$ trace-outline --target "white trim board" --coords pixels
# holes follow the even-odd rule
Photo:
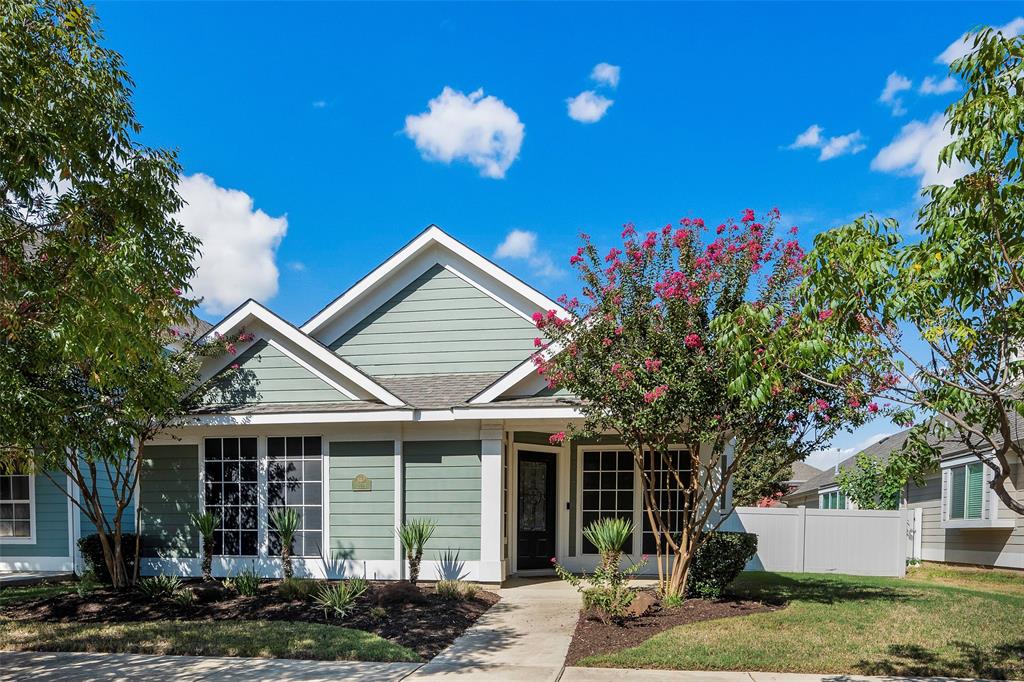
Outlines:
[[[258,320],[284,338],[301,348],[374,398],[390,406],[402,406],[406,404],[368,376],[332,352],[327,348],[251,298],[226,317],[202,337],[199,342],[213,337],[217,334],[226,335],[232,333],[243,326],[250,319]],[[202,381],[207,380],[232,362],[232,356],[225,358],[219,358],[225,362],[211,362],[208,368],[204,368]]]
[[[430,225],[425,230],[329,304],[301,327],[301,331],[322,340],[334,340],[434,264],[440,264],[510,309],[529,319],[534,310],[555,310],[565,317],[569,314],[557,303],[452,237],[435,225]],[[498,285],[497,290],[482,285],[480,280],[490,278]],[[406,266],[412,274],[401,278],[398,272]],[[521,298],[521,303],[513,303],[513,298]],[[422,263],[415,262],[421,256]]]

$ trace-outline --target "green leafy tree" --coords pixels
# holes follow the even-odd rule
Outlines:
[[[143,146],[134,139],[141,129],[131,103],[132,83],[119,54],[104,47],[93,8],[73,0],[44,0],[35,4],[2,0],[0,42],[0,332],[0,470],[33,471],[48,477],[96,527],[114,586],[122,587],[134,577],[126,574],[121,528],[135,492],[145,442],[187,411],[202,356],[230,349],[228,338],[200,344],[193,336],[195,300],[185,296],[199,242],[171,217],[183,204],[176,190],[180,169],[172,152]],[[113,508],[102,506],[103,489],[113,492]]]
[[[876,458],[861,452],[856,456],[853,469],[842,469],[836,477],[836,481],[840,490],[861,509],[872,509],[893,510],[898,509],[906,486],[910,481],[920,486],[924,483],[918,460],[911,451],[901,450],[892,453],[885,463]]]
[[[810,260],[814,269],[807,280],[805,322],[791,326],[790,345],[775,352],[809,375],[871,403],[875,411],[889,407],[898,423],[914,426],[906,463],[919,475],[936,464],[937,444],[954,444],[972,451],[992,471],[991,488],[1007,508],[1024,515],[1024,504],[1006,487],[1014,466],[1024,465],[1024,451],[1014,438],[1016,421],[1024,414],[1022,343],[1024,336],[1024,190],[1021,173],[1024,126],[1024,37],[1008,38],[988,28],[971,36],[972,51],[952,64],[950,72],[964,82],[965,94],[945,111],[952,142],[941,151],[938,166],[963,175],[949,184],[926,187],[926,202],[918,214],[917,234],[907,240],[894,221],[867,216],[818,236]],[[821,376],[800,363],[822,364],[825,356],[831,357],[829,372]],[[822,324],[806,324],[807,318],[823,316]]]
[[[631,224],[623,231],[623,244],[602,255],[588,237],[570,261],[581,279],[583,300],[560,298],[568,314],[555,310],[534,314],[535,323],[547,339],[539,338],[536,362],[551,386],[563,388],[578,398],[583,424],[570,429],[570,435],[614,434],[634,455],[648,525],[655,540],[660,591],[667,597],[682,595],[693,557],[709,531],[717,529],[728,515],[719,513],[720,502],[739,465],[755,454],[769,450],[788,453],[792,460],[801,459],[856,415],[837,390],[807,381],[795,373],[779,374],[770,380],[754,382],[751,367],[764,362],[763,347],[752,345],[740,330],[751,324],[771,331],[794,311],[793,289],[803,273],[802,252],[795,239],[774,236],[779,214],[773,210],[762,223],[749,209],[738,222],[730,220],[710,234],[702,220],[686,219],[640,238]],[[664,508],[664,499],[680,500],[682,509]],[[669,453],[680,445],[685,452],[680,461]],[[568,436],[561,432],[552,437],[556,443]]]
[[[789,491],[784,482],[792,477],[793,455],[784,448],[770,448],[760,452],[753,453],[738,465],[733,478],[733,502],[735,506],[755,506],[766,500],[776,500]]]

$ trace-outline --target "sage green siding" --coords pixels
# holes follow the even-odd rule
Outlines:
[[[329,559],[388,560],[394,559],[395,498],[394,441],[374,441],[370,442],[333,442],[329,444],[330,507],[329,511],[330,549]],[[352,490],[352,478],[364,473],[371,481],[372,490],[356,492]]]
[[[329,346],[345,359],[371,375],[383,376],[433,374],[505,372],[524,360],[534,349],[533,340],[537,335],[534,325],[470,284],[439,265],[435,265]]]
[[[331,386],[274,346],[261,339],[237,358],[238,372],[226,370],[211,378],[212,386],[207,401],[211,404],[237,404],[334,402],[350,400],[347,396]]]
[[[475,561],[480,559],[481,470],[481,441],[410,441],[403,444],[404,475],[405,494],[404,501],[405,519],[429,517],[437,523],[437,529],[426,547],[423,559],[433,561]]]
[[[112,527],[114,515],[116,511],[116,502],[106,468],[101,463],[97,467],[97,489],[106,518]],[[123,532],[132,533],[135,527],[135,512],[134,503],[130,503],[122,513],[121,527]],[[95,523],[80,510],[76,507],[80,517],[80,528],[82,537],[96,532]],[[87,471],[84,467],[83,473]]]
[[[199,553],[198,538],[190,522],[190,514],[198,511],[199,479],[198,445],[175,444],[171,445],[151,445],[146,447],[143,454],[140,490],[140,502],[143,534],[144,556],[162,558],[196,557]]]
[[[31,544],[0,544],[0,558],[13,557],[69,557],[68,499],[66,494],[43,474],[38,474],[33,477],[34,485],[35,543]],[[54,473],[53,476],[64,485],[66,480],[62,474]]]

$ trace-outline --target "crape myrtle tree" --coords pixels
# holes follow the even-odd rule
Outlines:
[[[140,443],[172,412],[191,373],[178,366],[193,361],[167,351],[176,331],[191,325],[196,300],[185,296],[199,242],[171,217],[182,205],[176,190],[180,169],[172,152],[143,146],[134,139],[141,129],[131,103],[132,83],[119,54],[104,47],[93,8],[73,0],[44,0],[34,3],[0,0],[0,351],[0,471],[31,472],[51,478],[96,526],[114,584],[122,587],[127,581],[120,538],[122,518],[138,477],[138,458],[131,444]],[[116,509],[102,510],[100,489],[112,489]]]
[[[802,252],[794,236],[776,237],[777,209],[760,220],[748,209],[739,221],[730,220],[711,231],[697,218],[639,236],[632,225],[625,225],[622,245],[601,254],[588,236],[570,261],[582,283],[582,299],[559,299],[570,316],[552,310],[533,316],[544,337],[536,339],[535,362],[550,386],[564,389],[578,397],[583,423],[551,437],[554,443],[575,436],[611,434],[631,450],[640,476],[646,520],[654,536],[660,589],[665,596],[683,595],[691,561],[707,536],[724,522],[727,514],[716,514],[731,479],[743,463],[767,451],[787,453],[779,459],[779,469],[803,457],[860,414],[839,389],[808,381],[795,372],[771,382],[751,383],[736,367],[763,362],[762,348],[748,343],[734,328],[757,321],[767,328],[777,328],[794,310],[793,290],[803,275]],[[680,462],[669,453],[680,446],[685,452]]]
[[[809,259],[814,268],[806,283],[806,318],[825,308],[834,312],[825,325],[793,324],[787,343],[773,349],[774,356],[829,386],[845,388],[898,412],[896,422],[913,427],[908,447],[898,455],[896,474],[909,480],[936,466],[938,446],[967,448],[992,471],[990,487],[1007,508],[1024,515],[1024,504],[1006,487],[1014,466],[1024,464],[1016,423],[1024,414],[1022,346],[1024,339],[1024,194],[1021,152],[1024,136],[1024,37],[1008,38],[988,28],[971,36],[972,52],[952,63],[950,72],[965,84],[965,94],[945,111],[952,142],[941,151],[937,166],[964,173],[950,184],[926,187],[915,233],[902,233],[895,221],[863,217],[846,226],[819,235]],[[825,356],[831,356],[828,373],[817,374]]]

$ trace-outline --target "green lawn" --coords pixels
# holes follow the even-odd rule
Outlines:
[[[165,621],[114,624],[22,622],[3,617],[3,607],[19,600],[34,599],[73,590],[73,583],[0,589],[0,651],[64,651],[289,658],[299,659],[421,662],[421,658],[416,652],[367,632],[328,624],[278,621]]]
[[[939,675],[997,678],[1024,678],[1024,631],[1020,630],[1024,611],[1024,590],[1017,589],[1024,576],[1004,573],[997,579],[990,573],[972,574],[942,567],[923,567],[904,580],[831,575],[751,573],[742,575],[732,588],[736,595],[789,604],[778,611],[680,626],[656,636],[638,646],[617,653],[586,658],[579,665],[700,670],[742,670],[871,675]]]

